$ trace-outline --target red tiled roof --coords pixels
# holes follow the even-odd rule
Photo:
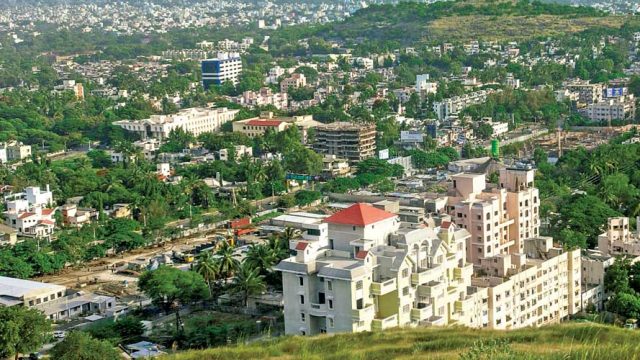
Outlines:
[[[49,215],[53,213],[54,211],[54,209],[42,209],[42,214],[45,215]]]
[[[362,259],[366,258],[367,254],[368,256],[368,251],[359,251],[355,256],[356,259]]]
[[[246,123],[246,125],[257,126],[276,127],[280,125],[284,121],[274,120],[251,120]]]
[[[303,251],[304,250],[308,247],[309,244],[307,242],[301,241],[296,244],[295,250]]]
[[[452,223],[449,221],[444,221],[442,222],[440,227],[443,228],[447,228],[447,229],[451,227]]]
[[[396,215],[364,203],[357,203],[346,209],[340,211],[329,217],[324,220],[326,223],[364,226],[395,217]]]
[[[35,213],[31,212],[27,212],[23,213],[17,218],[22,219],[35,215]]]
[[[55,225],[55,222],[48,220],[40,220],[39,223],[49,225]]]

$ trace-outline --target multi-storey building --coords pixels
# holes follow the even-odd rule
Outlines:
[[[335,155],[339,157],[345,158],[352,163],[355,163],[366,159],[375,156],[376,144],[375,146],[376,128],[375,124],[355,124],[347,122],[337,122],[329,124],[323,125],[316,127],[316,140],[312,148],[319,153],[326,155]]]
[[[219,131],[222,125],[234,119],[239,110],[223,108],[190,108],[179,111],[177,114],[169,115],[152,115],[149,119],[137,120],[120,120],[113,123],[128,131],[136,133],[143,139],[152,138],[165,139],[169,136],[170,132],[179,128],[196,136],[206,132],[212,132]]]
[[[237,53],[218,53],[217,58],[204,60],[201,62],[202,74],[202,83],[205,90],[207,90],[213,85],[218,86],[228,81],[234,84],[236,84],[242,72],[242,61],[240,55]]]
[[[430,94],[434,94],[437,92],[438,84],[437,82],[431,82],[429,74],[420,74],[416,76],[416,81],[415,92],[423,99]]]
[[[592,84],[587,80],[576,79],[571,81],[568,81],[563,84],[565,88],[572,93],[577,94],[577,98],[579,103],[586,104],[591,104],[600,102],[602,100],[604,87],[602,84]]]
[[[480,104],[486,101],[488,95],[497,91],[491,90],[481,90],[475,92],[442,100],[443,101],[434,102],[433,106],[433,110],[436,114],[439,120],[443,120],[449,116],[455,114],[457,114],[466,108],[472,105]]]
[[[25,145],[20,142],[14,141],[10,141],[12,142],[0,143],[0,164],[9,162],[22,160],[31,156],[32,150],[31,145]]]
[[[283,94],[287,92],[289,88],[298,88],[306,86],[306,78],[304,74],[298,73],[294,73],[289,77],[282,80],[280,84],[280,90]]]
[[[637,225],[637,230],[634,232],[630,230],[629,222],[629,218],[625,217],[615,217],[608,219],[607,231],[598,236],[598,250],[605,255],[621,255],[640,256],[640,225]]]
[[[4,212],[5,224],[18,231],[18,235],[34,237],[46,237],[52,235],[55,225],[53,214],[55,210],[53,207],[53,197],[48,185],[46,190],[42,191],[39,187],[30,187],[26,188],[24,193],[13,194],[5,198],[5,205],[6,211]]]
[[[280,110],[288,108],[288,94],[284,92],[275,93],[269,88],[264,87],[257,91],[246,91],[241,95],[230,99],[235,103],[252,108],[263,106],[271,105]]]
[[[283,273],[285,317],[285,331],[290,334],[307,334],[380,330],[395,326],[448,325],[509,329],[553,323],[577,312],[581,307],[581,251],[567,251],[554,246],[552,238],[538,236],[537,190],[533,186],[533,168],[519,166],[501,171],[500,186],[487,189],[484,175],[461,174],[453,177],[447,208],[450,215],[441,215],[438,219],[403,216],[403,209],[389,201],[377,202],[374,207],[366,204],[356,204],[323,220],[328,226],[328,236],[322,241],[311,239],[295,241],[290,245],[297,255],[281,262],[275,269]]]
[[[410,227],[401,227],[397,216],[366,204],[356,204],[325,219],[324,223],[328,224],[329,242],[326,247],[315,241],[304,240],[296,243],[297,255],[281,262],[275,269],[283,273],[285,317],[285,332],[292,334],[312,335],[319,333],[350,332],[380,330],[396,326],[445,324],[459,321],[466,323],[472,320],[482,321],[474,316],[462,317],[461,310],[466,306],[470,307],[476,297],[468,293],[472,267],[464,261],[464,244],[468,233],[449,222],[444,222],[439,228],[429,229],[420,226]]]
[[[635,96],[632,94],[622,96],[609,98],[598,102],[589,104],[585,108],[580,110],[580,112],[593,121],[629,120],[635,119]]]

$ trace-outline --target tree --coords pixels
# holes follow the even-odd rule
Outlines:
[[[264,276],[259,274],[259,270],[251,267],[249,264],[243,264],[235,275],[232,284],[232,291],[241,294],[243,298],[243,303],[246,307],[248,304],[248,298],[253,295],[259,294],[266,290],[266,286],[264,280]]]
[[[221,245],[215,254],[219,256],[219,268],[220,274],[225,277],[225,281],[230,277],[239,266],[239,262],[234,256],[234,251],[232,245],[227,241],[222,241]]]
[[[606,305],[607,310],[628,318],[638,319],[640,316],[640,299],[637,295],[628,293],[616,293],[609,300]]]
[[[122,339],[131,339],[131,338],[143,335],[145,329],[143,323],[137,318],[133,316],[126,316],[117,320],[114,324],[114,328],[119,334]]]
[[[207,283],[209,288],[210,295],[213,295],[212,290],[212,283],[218,279],[220,275],[220,262],[216,261],[210,252],[202,252],[198,257],[196,265],[193,269],[202,276]]]
[[[493,134],[493,128],[489,123],[483,122],[476,128],[474,132],[476,136],[477,136],[482,139],[486,140],[491,138]]]
[[[625,258],[618,258],[606,271],[604,280],[605,288],[606,293],[633,293],[629,285],[629,260]]]
[[[18,306],[11,307],[0,307],[0,358],[6,358],[15,355],[16,360],[20,353],[27,353],[38,350],[44,343],[51,329],[50,323],[39,310]]]
[[[116,360],[121,359],[120,352],[116,349],[107,341],[94,339],[88,333],[81,331],[71,331],[63,341],[55,345],[51,351],[51,358],[58,360]]]
[[[182,271],[176,268],[165,266],[161,266],[157,269],[152,271],[147,271],[140,276],[138,284],[139,289],[152,299],[153,303],[162,308],[168,313],[172,308],[175,312],[176,316],[176,331],[180,332],[180,316],[179,312],[181,305],[209,299],[209,291],[204,279],[200,274],[190,271]]]
[[[268,246],[264,245],[253,244],[249,248],[245,259],[243,264],[257,270],[259,274],[265,276],[272,272],[271,268],[275,265],[277,260],[274,253]]]

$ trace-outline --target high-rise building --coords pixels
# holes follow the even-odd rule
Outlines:
[[[313,149],[319,153],[329,155],[334,155],[349,160],[352,164],[366,159],[375,156],[376,144],[375,146],[376,128],[375,124],[355,124],[347,122],[336,122],[329,124],[321,125],[316,128],[316,138]]]
[[[201,62],[202,74],[202,81],[204,89],[207,90],[213,85],[221,85],[226,82],[229,81],[236,84],[242,71],[242,61],[240,55],[236,53],[218,53],[217,58],[204,60]]]

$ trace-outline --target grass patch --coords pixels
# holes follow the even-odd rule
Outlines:
[[[289,336],[262,342],[196,351],[180,352],[164,358],[173,360],[210,359],[276,359],[281,360],[306,359],[310,360],[339,359],[355,360],[368,359],[551,359],[640,359],[640,331],[627,330],[605,325],[589,323],[567,323],[559,325],[508,331],[483,330],[452,327],[446,328],[431,328],[399,329],[382,332],[351,334],[325,335],[310,337]]]

